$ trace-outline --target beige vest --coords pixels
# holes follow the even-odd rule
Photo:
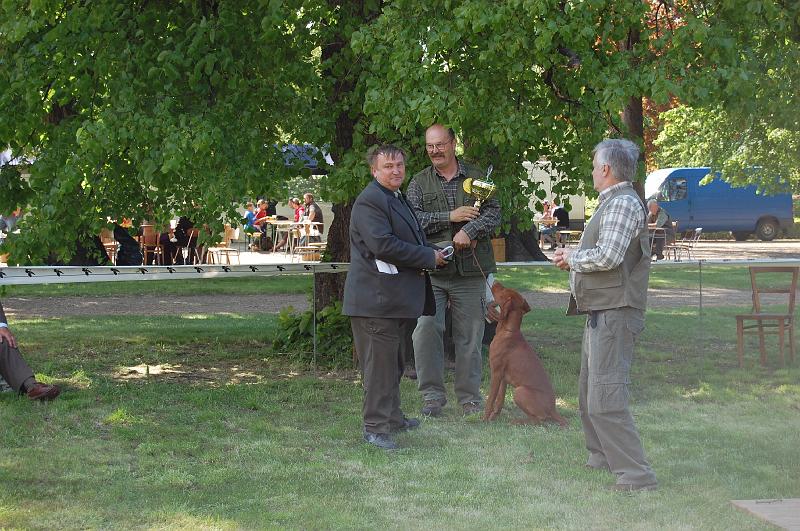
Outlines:
[[[632,307],[645,310],[650,264],[650,248],[648,231],[646,225],[642,229],[632,240],[625,253],[622,263],[612,270],[584,273],[574,272],[573,289],[578,311],[593,311],[624,307]],[[643,218],[647,219],[644,205],[632,187],[624,187],[615,192],[600,205],[585,228],[579,246],[581,250],[594,248],[599,240],[601,221],[605,210],[610,201],[619,196],[628,195],[635,197],[641,206]]]

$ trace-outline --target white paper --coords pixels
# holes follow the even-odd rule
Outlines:
[[[388,263],[378,259],[374,259],[379,272],[387,274],[398,274],[398,269],[394,264]]]

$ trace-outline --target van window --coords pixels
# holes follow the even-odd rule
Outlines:
[[[677,178],[669,179],[664,182],[662,186],[662,194],[665,195],[668,201],[676,201],[686,199],[687,195],[687,180],[683,177],[679,177]]]

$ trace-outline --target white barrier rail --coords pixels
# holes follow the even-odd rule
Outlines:
[[[0,267],[0,285],[17,285],[32,284],[159,280],[169,280],[203,278],[226,278],[248,276],[270,276],[290,274],[334,273],[347,271],[349,263],[316,263],[307,263],[228,265],[207,264],[179,266],[34,266]],[[705,259],[701,260],[660,261],[651,263],[655,269],[670,268],[701,269],[710,266],[800,266],[800,259]],[[553,268],[552,262],[502,262],[497,267],[538,268]]]
[[[171,280],[205,278],[225,278],[249,276],[272,276],[286,274],[333,273],[346,271],[349,263],[287,263],[281,264],[217,265],[202,264],[196,265],[166,266],[44,266],[18,267],[0,267],[0,285],[20,285],[62,283]]]

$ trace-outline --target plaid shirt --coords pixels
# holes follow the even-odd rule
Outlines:
[[[430,234],[451,228],[450,212],[456,208],[455,202],[457,190],[463,186],[463,182],[466,177],[466,173],[461,161],[458,161],[458,171],[455,177],[448,182],[434,167],[435,172],[438,177],[451,211],[441,212],[428,212],[423,209],[422,189],[416,181],[412,181],[409,185],[406,192],[407,198],[422,227],[426,234]],[[499,203],[494,197],[483,203],[479,217],[465,224],[462,228],[469,238],[474,240],[481,236],[491,235],[501,221],[501,212]]]
[[[567,258],[571,271],[583,273],[610,270],[619,266],[622,262],[625,254],[635,236],[646,227],[646,214],[641,202],[635,197],[624,195],[615,198],[606,206],[602,215],[599,238],[596,246],[590,249],[576,249]],[[613,192],[625,187],[632,187],[631,182],[621,182],[603,190],[599,195],[599,205],[603,204]]]

